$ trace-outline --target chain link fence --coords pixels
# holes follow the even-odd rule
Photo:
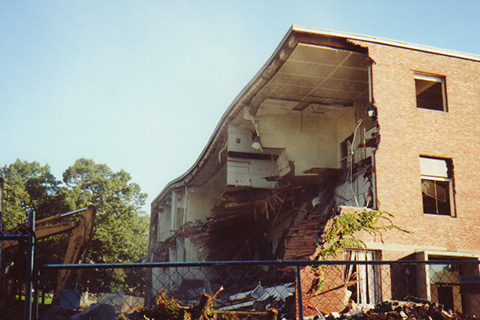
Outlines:
[[[203,297],[208,296],[208,314],[202,314],[205,319],[322,319],[330,315],[357,313],[391,300],[433,303],[446,312],[455,312],[478,317],[480,313],[480,281],[478,261],[473,259],[424,261],[367,261],[358,256],[346,261],[258,261],[224,262],[160,263],[76,265],[46,265],[41,268],[35,292],[35,316],[39,319],[144,319],[144,315],[152,319],[177,319],[159,311],[160,305],[174,304],[192,313],[190,306],[200,306]],[[58,297],[54,297],[57,273],[63,269],[71,270],[74,275],[73,280]]]

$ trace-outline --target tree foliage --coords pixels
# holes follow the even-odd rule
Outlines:
[[[17,160],[13,163],[0,169],[0,174],[5,178],[4,193],[4,206],[3,229],[8,230],[25,221],[27,217],[26,213],[27,209],[34,209],[39,219],[49,215],[50,211],[55,210],[58,200],[60,184],[51,173],[48,165],[42,166],[37,162],[29,162]]]
[[[322,239],[318,245],[314,257],[317,260],[326,260],[333,257],[347,249],[357,248],[360,249],[367,249],[366,244],[355,236],[362,231],[369,233],[375,237],[379,236],[383,244],[383,232],[394,229],[404,232],[410,233],[411,231],[405,229],[395,224],[392,219],[394,216],[389,212],[364,208],[363,210],[340,213],[328,222],[322,235]],[[329,267],[325,265],[316,265],[311,267],[313,278],[308,293],[316,292],[317,293],[322,289],[325,283],[325,271]]]
[[[317,259],[321,260],[325,260],[330,257],[342,252],[347,248],[361,248],[366,249],[366,244],[355,236],[357,232],[364,231],[376,237],[379,236],[383,244],[383,232],[394,229],[409,233],[410,231],[404,229],[397,225],[392,221],[393,216],[390,212],[370,209],[363,209],[363,210],[341,213],[332,219],[326,229]]]
[[[145,202],[146,194],[142,193],[138,184],[130,182],[131,177],[124,169],[114,173],[107,165],[95,163],[91,160],[82,158],[78,160],[64,172],[63,177],[64,186],[61,191],[67,204],[71,210],[88,206],[88,204],[94,204],[97,209],[96,228],[94,237],[91,244],[91,261],[96,263],[101,262],[135,262],[140,260],[146,253],[148,222],[147,215],[141,214],[141,208]]]
[[[57,180],[51,173],[48,165],[43,166],[36,162],[17,161],[0,169],[0,174],[5,178],[4,201],[4,221],[3,228],[4,232],[12,229],[20,223],[25,222],[27,209],[35,210],[37,220],[46,217],[86,207],[90,204],[95,204],[97,211],[95,226],[95,232],[91,242],[88,257],[88,262],[98,263],[107,262],[135,262],[142,261],[146,255],[148,239],[148,217],[142,210],[147,195],[142,193],[139,185],[131,181],[131,177],[124,169],[117,172],[113,171],[105,164],[97,164],[93,160],[81,158],[64,171],[62,181]],[[62,263],[68,243],[68,235],[63,234],[49,237],[39,242],[36,249],[36,260],[38,264],[49,263]],[[94,279],[107,285],[111,279]]]

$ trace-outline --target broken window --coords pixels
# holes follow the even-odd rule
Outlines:
[[[421,108],[442,111],[447,112],[446,94],[445,83],[445,78],[443,77],[415,74],[414,79],[415,79],[416,97],[417,108]]]
[[[345,272],[345,277],[349,291],[351,292],[351,300],[360,304],[376,304],[381,302],[381,293],[380,270],[378,265],[366,264],[353,264],[349,265],[346,265]],[[366,250],[346,250],[345,255],[346,255],[345,260],[356,261],[360,262],[363,261],[372,261],[379,260],[379,252]]]
[[[452,167],[451,159],[442,159],[427,157],[420,157],[421,178],[423,205],[424,213],[448,215],[454,215],[453,202],[453,190]]]

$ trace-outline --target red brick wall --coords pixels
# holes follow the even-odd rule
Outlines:
[[[369,47],[369,55],[375,62],[372,69],[374,100],[377,107],[381,141],[376,154],[377,191],[380,208],[396,215],[395,223],[412,231],[414,233],[387,232],[384,238],[386,243],[392,245],[412,246],[418,249],[479,252],[480,244],[480,132],[480,62],[472,61],[388,46],[362,43]],[[454,166],[455,199],[456,217],[424,214],[422,204],[419,155],[451,158]],[[414,76],[415,71],[445,76],[447,90],[448,112],[436,111],[416,108]]]
[[[302,298],[303,312],[304,316],[310,316],[317,315],[319,311],[325,314],[342,311],[346,306],[349,301],[350,295],[344,286],[343,266],[320,266],[319,270],[315,271],[309,266],[301,269],[302,289]],[[325,282],[318,291],[317,288],[312,286],[317,277],[313,275],[317,272],[321,274],[321,277]],[[298,300],[297,302],[297,315],[298,313]]]

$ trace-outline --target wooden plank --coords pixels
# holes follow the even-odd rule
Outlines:
[[[317,167],[313,167],[303,172],[303,173],[310,174],[322,174],[335,175],[339,174],[344,170],[342,169],[333,168]]]

